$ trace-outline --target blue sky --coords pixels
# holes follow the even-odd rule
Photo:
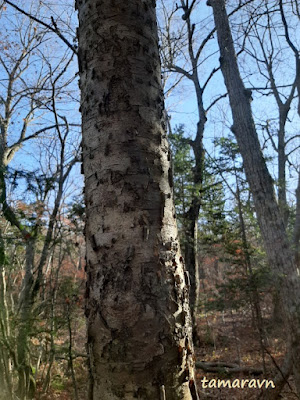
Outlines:
[[[38,76],[48,75],[49,71],[49,60],[55,76],[62,67],[61,59],[71,57],[64,44],[55,34],[46,34],[42,47],[31,56],[30,67],[25,72],[23,85],[33,85]],[[194,87],[185,77],[178,86],[166,100],[166,107],[170,113],[172,126],[183,123],[187,135],[193,138],[198,120]],[[28,141],[18,153],[11,166],[16,169],[34,170],[38,168],[51,169],[51,157],[54,164],[59,152],[59,146],[55,145],[55,131],[49,131],[42,139]],[[65,36],[73,43],[78,18],[73,8],[73,0],[66,1],[63,6],[57,1],[32,2],[21,0],[16,3],[28,11],[37,12],[37,7],[41,4],[39,15],[42,20],[50,24],[52,15]],[[79,90],[77,84],[77,62],[75,57],[69,66],[67,73],[63,75],[61,82],[73,79],[68,88],[55,98],[59,114],[76,124],[80,124],[79,103]],[[222,99],[207,115],[208,119],[204,142],[206,148],[213,155],[216,150],[212,143],[214,138],[230,134],[231,114],[227,99]],[[26,17],[20,15],[8,6],[1,12],[7,30],[0,33],[2,47],[8,44],[7,55],[12,49],[21,51],[17,42],[21,39],[17,29],[19,25],[29,26]],[[272,125],[272,129],[276,132],[278,112],[272,95],[266,96],[262,93],[253,93],[252,109],[258,126],[268,120]],[[294,72],[294,57],[286,44],[278,26],[275,43],[282,48],[276,69],[276,79],[278,84],[290,83]],[[204,0],[200,0],[192,18],[195,25],[195,44],[201,42],[213,26],[211,11]],[[201,85],[206,80],[212,69],[219,66],[218,47],[215,34],[205,48],[199,64],[199,74]],[[259,74],[258,66],[247,52],[239,57],[242,75],[246,86],[263,86],[266,79]],[[221,72],[218,71],[207,86],[204,95],[205,108],[217,96],[226,92]],[[44,126],[54,124],[54,115],[44,107],[43,112],[37,110],[28,130],[29,135]],[[22,100],[14,116],[10,130],[10,143],[17,139],[25,116],[27,104]],[[296,99],[287,126],[287,134],[293,136],[299,132],[299,117],[295,111]],[[173,32],[185,32],[182,9],[174,14]],[[72,128],[72,133],[68,142],[70,155],[74,149],[74,143],[79,143],[80,128]],[[289,188],[292,200],[297,178],[293,167],[290,167]],[[190,71],[190,67],[184,49],[177,57],[178,65]],[[299,36],[296,29],[300,24],[292,20],[292,37],[300,49]],[[70,186],[82,186],[82,180],[77,167],[72,176],[74,183]],[[242,35],[238,24],[234,24],[234,33],[237,40],[237,48],[241,43]],[[0,66],[0,77],[1,91],[5,89],[6,82],[5,71]],[[237,14],[235,22],[246,24],[247,20],[244,14]],[[299,152],[295,151],[291,156],[291,160],[295,165],[299,164]],[[276,160],[269,164],[272,175],[276,178]],[[268,141],[265,151],[268,156],[275,155]],[[34,23],[31,28],[43,34],[43,28]],[[299,137],[290,143],[290,149],[300,144]],[[44,145],[47,162],[43,158],[40,150]],[[161,3],[158,1],[158,15],[161,15]],[[164,5],[170,6],[173,1],[167,0]],[[257,46],[257,38],[251,41]],[[259,130],[261,141],[263,136]],[[177,78],[173,76],[171,81]]]

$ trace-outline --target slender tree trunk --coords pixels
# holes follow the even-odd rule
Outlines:
[[[163,118],[164,101],[161,87],[155,7],[155,0],[133,0],[129,2],[122,0],[77,0],[79,15],[79,60],[83,141],[83,166],[85,177],[87,264],[87,298],[86,313],[88,321],[88,345],[90,357],[90,399],[119,399],[180,400],[197,398],[193,366],[193,347],[191,339],[191,321],[188,301],[189,277],[185,270],[179,248],[173,201],[170,156]]]
[[[284,387],[288,382],[289,377],[292,371],[293,363],[291,355],[292,354],[288,351],[286,355],[282,365],[273,380],[274,384],[275,384],[275,388],[269,388],[262,391],[258,398],[258,399],[269,400],[275,400],[280,399],[282,398],[281,393],[281,392]],[[290,390],[292,391],[292,389],[290,386]]]
[[[73,335],[72,326],[71,315],[72,311],[70,306],[68,303],[66,312],[67,316],[67,322],[69,337],[69,344],[68,348],[69,362],[68,362],[71,373],[72,380],[74,392],[74,399],[77,400],[79,399],[78,394],[77,384],[73,360]]]
[[[9,311],[7,301],[6,283],[5,268],[7,263],[6,262],[5,245],[2,234],[2,230],[0,228],[0,336],[2,344],[1,346],[2,348],[0,352],[0,387],[7,395],[11,400],[12,396],[12,390],[11,373],[9,365],[11,361],[9,357],[9,352],[11,349],[9,340],[10,338],[10,326]]]
[[[28,343],[29,333],[31,329],[32,322],[31,318],[32,304],[32,299],[31,292],[33,280],[34,242],[29,232],[24,228],[7,202],[5,177],[7,166],[7,161],[4,156],[4,151],[6,144],[5,140],[7,127],[2,126],[0,138],[0,202],[4,216],[9,223],[19,229],[26,244],[26,258],[25,275],[22,284],[22,291],[20,295],[20,302],[19,313],[20,317],[18,333],[16,340],[16,352],[15,365],[18,370],[18,395],[21,400],[30,399],[34,396],[35,386],[35,381],[32,375],[31,368],[28,361]],[[7,332],[7,343],[9,340],[9,332]]]
[[[191,282],[190,293],[190,303],[192,315],[193,331],[193,342],[199,345],[199,339],[196,322],[200,297],[200,287],[199,264],[198,259],[199,257],[197,236],[198,232],[198,222],[201,203],[201,192],[203,182],[204,162],[203,136],[206,119],[202,99],[202,94],[199,83],[198,77],[196,74],[194,82],[196,89],[198,105],[199,121],[197,125],[197,132],[195,140],[192,141],[191,144],[195,158],[195,169],[193,175],[193,183],[195,187],[195,191],[192,196],[192,201],[186,216],[187,224],[186,230],[185,257],[186,266],[189,273]]]
[[[213,9],[220,50],[220,59],[221,67],[228,93],[232,111],[233,121],[232,131],[235,135],[243,158],[245,170],[254,201],[258,220],[270,265],[273,270],[274,279],[279,293],[283,311],[283,316],[290,335],[294,373],[298,393],[300,393],[300,283],[292,252],[290,248],[281,212],[276,200],[272,180],[265,163],[261,150],[252,114],[249,94],[245,88],[239,73],[235,52],[224,0],[208,0]]]
[[[189,272],[191,284],[190,291],[190,304],[192,316],[193,330],[193,342],[199,345],[199,339],[196,322],[199,304],[200,290],[199,261],[198,240],[197,241],[198,227],[198,223],[201,201],[204,167],[204,155],[203,140],[205,125],[207,121],[206,113],[203,102],[203,89],[200,84],[200,80],[198,74],[198,59],[194,52],[193,44],[194,40],[193,36],[195,28],[190,17],[193,6],[187,1],[181,0],[182,8],[185,12],[188,40],[188,53],[192,68],[190,78],[194,85],[197,102],[198,120],[195,139],[190,141],[195,160],[195,166],[193,172],[193,177],[194,191],[192,195],[191,203],[189,209],[186,214],[185,251],[185,260],[187,269]]]
[[[198,198],[194,198],[187,213],[186,219],[185,238],[185,248],[184,255],[185,259],[186,267],[188,271],[190,279],[190,295],[189,297],[191,310],[192,320],[193,342],[197,345],[199,345],[199,338],[197,330],[197,317],[199,302],[200,291],[200,287],[199,266],[198,259],[199,255],[197,249],[198,220],[200,208],[199,199],[200,201],[200,194]]]
[[[32,372],[29,360],[28,343],[32,327],[32,313],[33,301],[31,293],[33,282],[33,274],[34,252],[35,239],[29,238],[26,244],[26,257],[25,274],[22,291],[20,297],[20,316],[17,340],[17,349],[18,371],[19,378],[18,387],[18,394],[21,400],[30,399],[34,397],[35,387],[35,381]]]
[[[197,246],[197,234],[198,226],[197,220],[193,219],[187,221],[188,225],[186,229],[185,249],[184,253],[187,269],[189,273],[190,279],[190,302],[192,318],[193,332],[193,340],[196,345],[199,344],[196,319],[198,310],[199,300],[199,286],[200,282],[199,273],[199,268]]]

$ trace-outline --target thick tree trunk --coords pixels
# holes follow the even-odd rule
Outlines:
[[[276,200],[272,180],[265,163],[261,150],[252,114],[249,94],[245,88],[240,76],[235,53],[224,0],[208,0],[213,9],[220,50],[220,59],[222,71],[229,96],[233,118],[233,125],[232,129],[236,137],[243,159],[246,174],[254,200],[257,216],[269,261],[280,297],[286,325],[288,329],[292,345],[293,369],[298,392],[300,394],[300,283],[293,255],[290,248],[281,212]]]
[[[298,174],[298,183],[296,191],[296,212],[294,228],[293,237],[294,255],[296,266],[296,268],[300,269],[300,256],[299,252],[300,238],[300,171]]]
[[[287,226],[289,217],[289,210],[287,202],[286,191],[287,187],[286,186],[286,160],[287,162],[285,139],[285,126],[287,118],[288,113],[288,109],[286,105],[281,105],[279,108],[279,118],[278,141],[278,203],[282,214],[285,227]]]
[[[155,10],[155,0],[133,0],[129,2],[122,0],[78,0],[76,4],[79,12],[79,59],[83,140],[83,165],[85,177],[85,197],[87,212],[86,230],[87,252],[87,296],[88,342],[91,374],[90,399],[157,399],[180,400],[197,398],[194,381],[193,358],[193,348],[191,340],[191,321],[188,300],[189,281],[179,250],[173,200],[169,149],[163,119],[164,104],[160,81],[160,70]]]

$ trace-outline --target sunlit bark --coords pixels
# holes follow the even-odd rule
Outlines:
[[[77,0],[79,15],[79,58],[83,144],[83,166],[85,178],[85,197],[87,212],[86,230],[87,250],[87,294],[88,342],[91,376],[90,399],[158,399],[179,400],[196,398],[193,370],[193,351],[191,339],[191,323],[188,302],[189,278],[185,271],[179,248],[174,210],[169,148],[165,131],[163,112],[164,104],[161,83],[155,10],[155,2],[151,0],[113,1],[90,0],[86,1]]]

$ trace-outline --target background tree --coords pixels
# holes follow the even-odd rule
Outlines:
[[[290,249],[282,215],[275,197],[272,179],[267,169],[265,161],[262,155],[252,114],[249,96],[241,79],[237,63],[229,24],[224,2],[220,0],[214,0],[209,3],[213,8],[221,57],[221,66],[229,96],[233,118],[233,125],[232,130],[236,137],[243,158],[246,174],[254,200],[257,215],[270,264],[273,270],[275,282],[279,291],[279,284],[281,288],[281,299],[285,319],[290,337],[295,379],[298,390],[300,392],[299,386],[300,382],[299,363],[300,352],[299,347],[300,340],[299,331],[299,282],[293,257]]]
[[[245,15],[248,21],[242,24],[241,29],[246,30],[245,25],[252,21],[249,33],[243,40],[243,46],[245,50],[244,65],[250,65],[249,61],[254,60],[257,72],[250,74],[257,79],[247,78],[247,84],[252,91],[268,99],[272,106],[259,113],[255,110],[257,121],[257,129],[261,139],[262,148],[264,152],[275,153],[274,162],[276,163],[277,171],[275,182],[277,190],[278,202],[287,230],[293,232],[295,257],[297,258],[299,253],[295,240],[297,228],[297,223],[293,219],[292,210],[288,201],[288,194],[290,183],[286,174],[299,176],[299,163],[296,155],[299,148],[298,140],[299,135],[294,122],[299,114],[299,89],[300,65],[295,34],[299,23],[299,18],[295,12],[295,6],[293,2],[283,5],[282,1],[276,1],[256,7],[250,4]],[[287,58],[295,61],[294,66],[287,71],[285,62]],[[296,195],[295,202],[297,208],[298,201]],[[245,74],[249,73],[246,68]]]
[[[196,5],[196,1],[191,2],[182,0],[179,4],[174,2],[168,7],[166,2],[162,2],[162,9],[163,21],[160,28],[162,46],[161,50],[163,69],[167,72],[174,72],[179,75],[179,81],[183,78],[188,79],[191,83],[196,97],[197,107],[197,114],[198,120],[196,126],[196,131],[193,138],[187,141],[193,154],[194,162],[194,166],[191,172],[193,189],[190,193],[189,199],[186,203],[186,207],[184,219],[184,256],[187,268],[189,272],[191,281],[190,300],[192,310],[193,324],[193,336],[196,343],[199,341],[196,324],[196,319],[197,309],[199,302],[199,275],[198,252],[197,247],[198,221],[201,202],[201,188],[203,183],[204,165],[204,151],[203,140],[205,127],[207,120],[207,113],[212,104],[205,109],[204,100],[204,92],[213,76],[216,71],[214,68],[206,77],[199,76],[199,69],[200,59],[206,56],[204,49],[212,33],[211,31],[206,35],[204,31],[204,38],[195,38],[195,24],[192,19]],[[177,14],[181,13],[181,22],[178,22]]]
[[[68,111],[62,109],[67,98],[71,98],[73,89],[68,69],[72,65],[73,55],[68,51],[62,51],[56,60],[48,56],[47,49],[51,42],[48,31],[38,27],[34,21],[10,11],[3,5],[0,18],[10,27],[10,35],[2,31],[0,44],[2,48],[0,60],[1,77],[0,140],[0,182],[1,216],[4,221],[3,235],[1,239],[2,263],[1,268],[2,274],[1,287],[3,312],[1,321],[3,346],[2,359],[4,389],[12,397],[15,390],[16,373],[18,377],[18,397],[24,399],[34,397],[35,379],[32,368],[32,355],[30,351],[30,341],[35,329],[34,322],[40,313],[39,300],[40,292],[45,283],[45,270],[51,254],[55,231],[59,223],[67,182],[70,182],[70,173],[74,165],[78,160],[78,132],[73,130],[78,124],[68,124],[67,116]],[[8,291],[13,289],[8,284],[10,275],[8,266],[14,262],[14,257],[7,257],[10,253],[10,238],[6,238],[8,232],[13,232],[16,241],[22,242],[23,249],[18,276],[20,280],[19,292],[15,293],[13,302],[8,300],[11,295]],[[11,324],[12,317],[19,329],[14,329]],[[38,7],[31,10],[36,16],[40,11]]]

